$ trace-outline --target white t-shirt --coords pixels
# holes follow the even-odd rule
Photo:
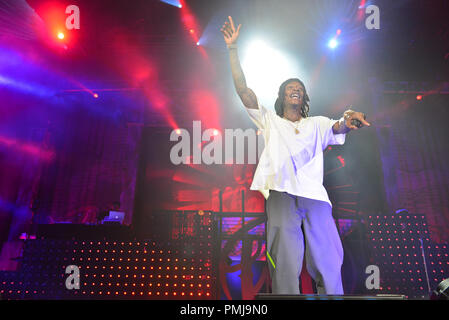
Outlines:
[[[265,147],[260,157],[250,189],[260,191],[267,200],[270,190],[274,190],[311,199],[319,200],[327,202],[332,206],[327,193],[323,185],[323,152],[328,145],[342,145],[345,141],[345,134],[333,134],[332,126],[339,120],[332,120],[326,117],[318,116],[303,118],[299,122],[292,122],[280,117],[272,110],[267,109],[259,104],[257,109],[246,109],[251,119],[261,131],[264,137]],[[295,134],[295,127],[299,130],[299,134]]]

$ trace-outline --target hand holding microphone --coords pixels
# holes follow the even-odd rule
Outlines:
[[[366,121],[366,115],[363,113],[354,111],[350,109],[346,111],[345,110],[344,117],[345,123],[346,127],[347,127],[352,130],[356,130],[363,127],[364,126],[371,126],[369,125],[371,124]]]

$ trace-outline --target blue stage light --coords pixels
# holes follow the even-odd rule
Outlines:
[[[335,49],[338,45],[338,41],[334,38],[332,39],[328,42],[328,47],[332,49]]]
[[[160,0],[160,1],[170,5],[175,6],[179,8],[182,8],[182,5],[179,0]]]

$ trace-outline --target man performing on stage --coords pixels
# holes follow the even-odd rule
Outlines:
[[[298,79],[289,79],[280,86],[274,112],[260,105],[255,94],[247,85],[239,60],[237,50],[237,42],[241,25],[236,28],[230,16],[221,29],[229,52],[233,79],[236,90],[252,120],[264,135],[265,146],[254,175],[251,190],[260,190],[267,200],[267,259],[272,282],[272,292],[276,294],[299,294],[299,280],[305,250],[307,270],[317,284],[318,294],[343,294],[341,275],[341,268],[343,260],[343,249],[335,223],[332,216],[332,207],[323,184],[323,151],[328,145],[343,144],[345,140],[345,133],[363,126],[370,126],[363,113],[347,110],[340,120],[332,120],[323,116],[309,117],[309,99],[303,82]]]

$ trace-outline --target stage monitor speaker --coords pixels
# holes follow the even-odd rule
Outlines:
[[[303,295],[299,294],[298,295],[282,294],[259,294],[255,296],[255,300],[406,300],[406,296],[402,295],[379,294],[374,296],[358,295],[325,295],[307,294]]]

